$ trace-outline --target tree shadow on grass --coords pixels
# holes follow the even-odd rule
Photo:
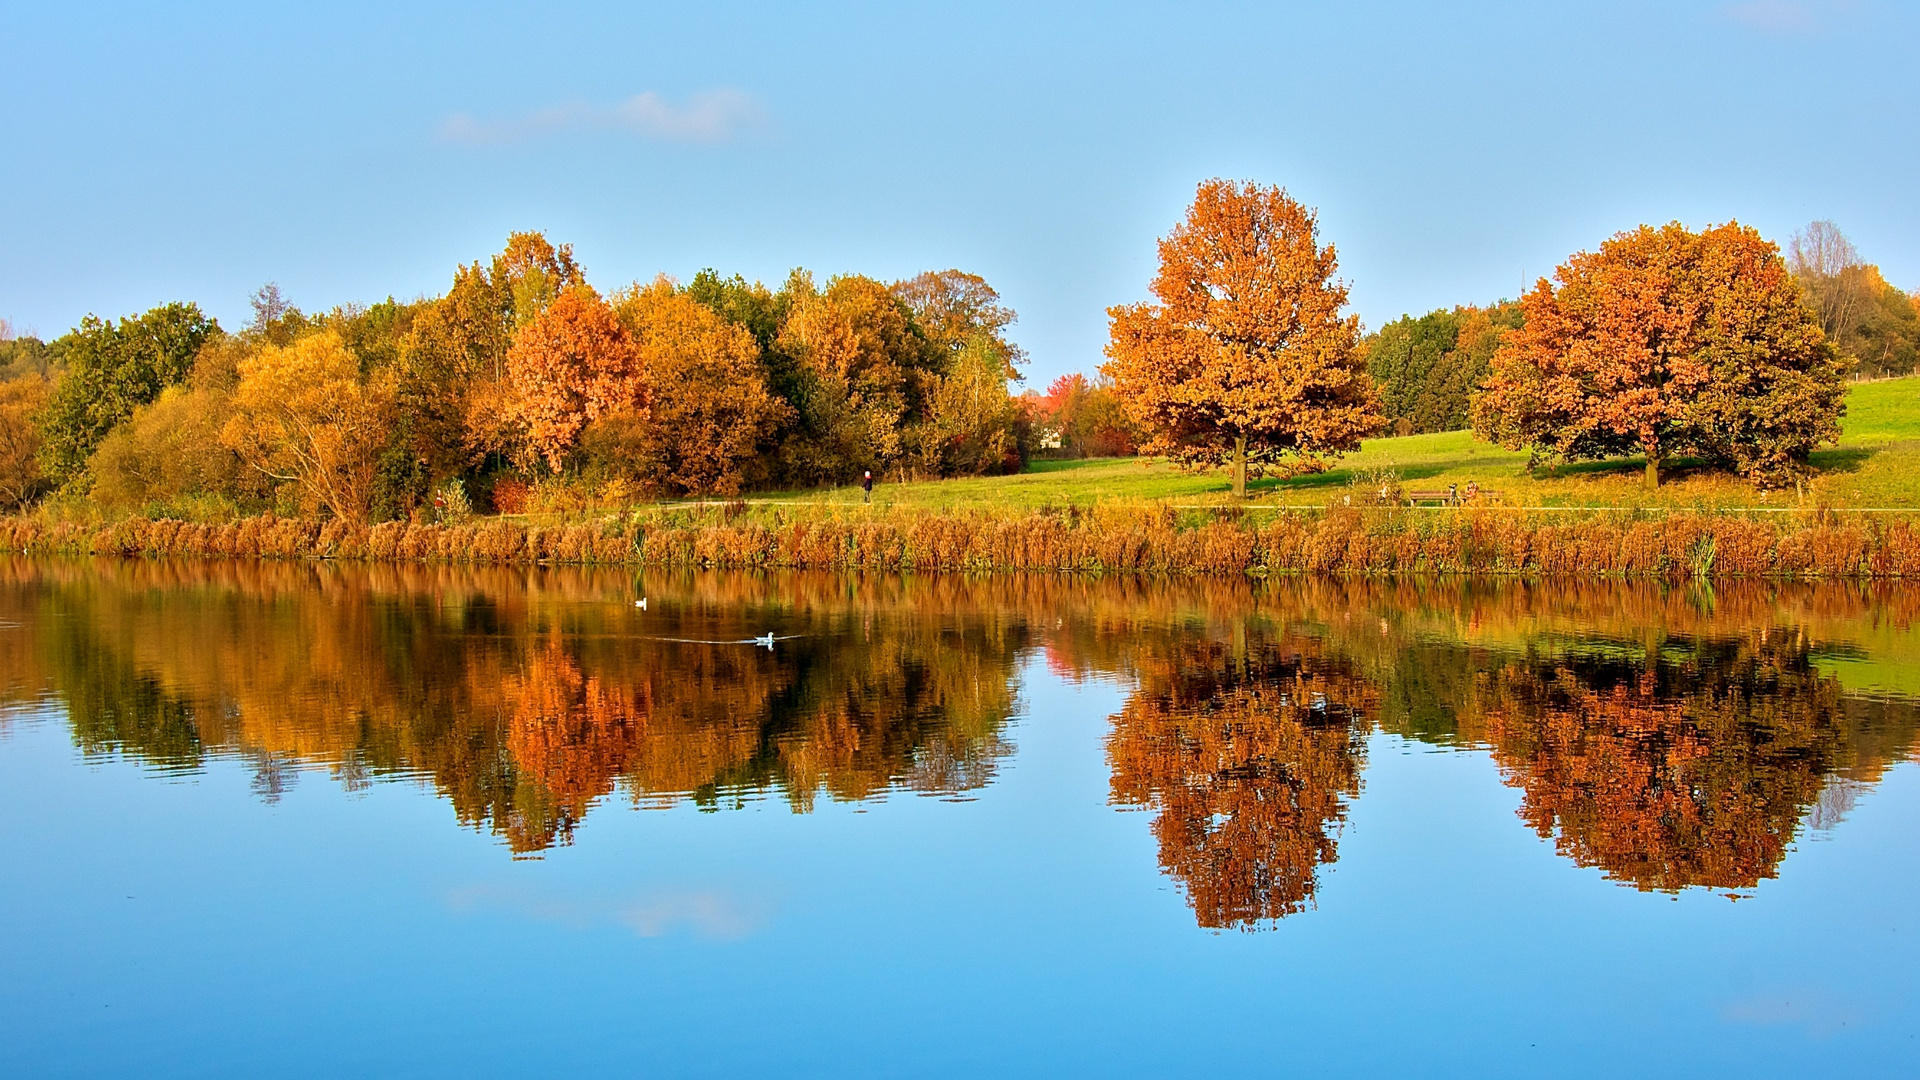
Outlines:
[[[1860,471],[1870,459],[1880,452],[1880,448],[1837,448],[1812,452],[1809,456],[1809,464],[1822,473],[1852,473]]]

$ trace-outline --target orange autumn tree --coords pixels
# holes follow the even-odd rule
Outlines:
[[[733,495],[740,490],[755,455],[793,415],[793,409],[770,392],[759,366],[759,346],[750,330],[728,321],[663,278],[617,297],[617,313],[632,339],[643,380],[651,389],[651,404],[643,420],[625,412],[612,414],[603,422],[602,441],[620,446],[623,466],[650,488],[678,493]]]
[[[1214,179],[1201,184],[1185,221],[1159,243],[1160,271],[1149,287],[1159,302],[1111,307],[1107,373],[1129,418],[1149,436],[1143,449],[1189,465],[1233,464],[1233,493],[1244,498],[1247,474],[1291,458],[1302,472],[1324,468],[1319,456],[1351,450],[1380,424],[1373,386],[1366,372],[1357,316],[1340,314],[1349,293],[1338,278],[1335,248],[1318,244],[1316,214],[1276,187]]]
[[[1695,234],[1676,222],[1657,229],[1644,225],[1574,257],[1523,297],[1525,324],[1502,342],[1473,411],[1476,435],[1514,449],[1531,448],[1537,461],[1596,459],[1644,453],[1647,485],[1657,486],[1662,463],[1676,455],[1699,455],[1765,484],[1800,479],[1812,448],[1838,439],[1847,366],[1822,331],[1775,245],[1736,221]]]
[[[553,301],[518,330],[507,355],[507,382],[511,388],[514,419],[523,426],[526,446],[557,471],[585,427],[600,416],[625,410],[645,410],[649,398],[632,338],[609,304],[587,285],[574,285],[560,292]]]

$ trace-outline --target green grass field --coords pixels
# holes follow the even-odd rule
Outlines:
[[[1524,452],[1510,452],[1474,440],[1467,431],[1370,440],[1326,473],[1287,479],[1266,478],[1249,482],[1255,505],[1325,505],[1346,495],[1355,478],[1376,468],[1393,468],[1407,489],[1439,489],[1476,482],[1508,506],[1656,506],[1705,509],[1802,505],[1792,492],[1759,493],[1737,477],[1680,463],[1656,494],[1645,491],[1641,458],[1563,466],[1556,476],[1528,476]],[[1037,462],[1020,475],[877,485],[875,504],[938,508],[1086,505],[1109,500],[1162,501],[1186,504],[1232,504],[1226,470],[1185,471],[1158,460],[1136,458]],[[1839,507],[1920,507],[1920,377],[1857,384],[1850,392],[1840,445],[1813,455],[1817,476],[1805,499]],[[772,501],[858,503],[862,494],[856,487],[758,496]]]

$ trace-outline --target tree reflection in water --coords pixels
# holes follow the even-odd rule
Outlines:
[[[1815,805],[1846,748],[1840,683],[1815,669],[1804,636],[1763,631],[1738,639],[1667,638],[1635,650],[1629,643],[1580,642],[1561,648],[1538,648],[1479,676],[1468,727],[1491,748],[1508,780],[1525,791],[1520,816],[1571,860],[1643,889],[1674,890],[1690,886],[1740,889],[1774,876],[1804,814]]]
[[[740,574],[631,575],[623,571],[0,559],[0,703],[56,699],[84,752],[133,756],[160,770],[197,769],[212,755],[245,762],[261,799],[283,798],[302,771],[323,767],[349,788],[392,777],[421,778],[447,797],[461,823],[494,831],[518,854],[568,842],[593,807],[618,793],[644,807],[690,802],[714,810],[772,796],[805,813],[820,799],[865,800],[898,790],[952,796],[989,785],[1006,754],[1023,655],[1042,646],[1056,674],[1128,679],[1134,686],[1106,739],[1113,801],[1149,810],[1163,870],[1181,884],[1201,926],[1262,926],[1313,904],[1318,871],[1331,861],[1375,731],[1440,745],[1485,748],[1522,795],[1521,817],[1572,861],[1644,889],[1744,889],[1775,875],[1798,830],[1830,823],[1888,767],[1913,755],[1917,711],[1904,697],[1843,686],[1835,664],[1870,682],[1920,668],[1920,589],[1747,583],[1707,592],[1650,585],[1293,580],[1275,583],[1034,576],[995,578]],[[700,643],[746,639],[775,629],[778,648]]]
[[[237,756],[257,765],[256,789],[271,800],[291,786],[290,765],[325,766],[350,785],[377,776],[422,776],[449,797],[461,822],[498,831],[517,853],[567,842],[592,805],[620,788],[643,804],[690,800],[710,808],[773,792],[804,812],[820,794],[856,801],[897,789],[945,795],[983,787],[1009,749],[1002,732],[1015,707],[1014,663],[1027,644],[1023,622],[969,609],[952,590],[851,589],[845,578],[682,578],[642,616],[631,607],[636,582],[625,574],[262,564],[6,562],[0,616],[30,629],[32,646],[9,642],[7,681],[16,697],[50,691],[64,701],[75,739],[85,752],[133,755],[165,769],[196,769],[211,755]],[[790,638],[774,649],[682,639],[738,641],[775,624]]]
[[[1115,801],[1152,808],[1161,868],[1183,885],[1200,926],[1214,928],[1255,925],[1294,913],[1311,903],[1319,866],[1335,861],[1338,832],[1349,800],[1358,793],[1373,689],[1344,664],[1325,659],[1312,639],[1265,641],[1233,647],[1213,640],[1175,639],[1165,654],[1140,662],[1140,686],[1114,721],[1107,744]]]

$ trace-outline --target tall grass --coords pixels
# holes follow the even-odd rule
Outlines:
[[[1574,518],[1467,510],[1440,514],[1349,508],[1264,515],[1146,505],[1009,511],[842,511],[820,508],[749,508],[737,505],[704,509],[651,509],[610,516],[596,523],[543,527],[498,519],[471,524],[389,523],[367,527],[265,516],[220,523],[133,519],[103,524],[23,518],[0,519],[0,550],[34,553],[504,565],[563,564],[711,568],[771,568],[909,571],[1150,573],[1180,575],[1497,575],[1566,578],[1920,578],[1920,527],[1904,519],[1865,519],[1820,511],[1770,516],[1684,512],[1599,513]]]

